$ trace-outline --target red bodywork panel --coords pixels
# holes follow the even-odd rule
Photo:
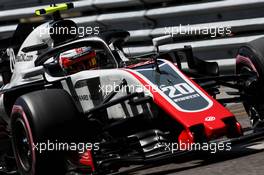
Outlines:
[[[190,79],[181,73],[179,73],[180,70],[173,64],[167,61],[163,61],[168,65],[177,71],[177,74],[181,74],[183,78],[190,86],[194,86],[199,89],[201,94],[205,95],[210,102],[210,106],[205,109],[200,110],[196,111],[187,111],[179,110],[167,97],[167,95],[159,90],[154,89],[159,87],[156,86],[155,88],[147,88],[152,93],[154,102],[170,116],[183,125],[188,132],[192,126],[203,125],[206,135],[209,140],[215,138],[225,135],[228,135],[227,130],[227,126],[223,119],[234,118],[234,115],[227,109],[218,102],[208,94],[198,85]],[[151,87],[155,86],[150,80],[143,75],[140,71],[126,69],[130,73],[146,87]],[[190,98],[190,103],[192,102]],[[156,70],[151,70],[154,71]]]
[[[91,168],[91,171],[94,172],[95,170],[95,166],[94,164],[92,155],[91,150],[87,150],[86,152],[81,155],[81,157],[79,161],[81,165],[84,165]]]

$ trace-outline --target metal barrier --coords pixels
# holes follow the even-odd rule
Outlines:
[[[208,27],[231,27],[231,31],[235,34],[231,36],[223,36],[215,38],[182,36],[175,35],[175,43],[162,46],[160,50],[165,50],[183,47],[185,45],[192,45],[194,49],[195,54],[207,60],[214,59],[222,60],[232,58],[235,56],[237,48],[246,42],[250,41],[259,37],[263,37],[264,25],[264,16],[263,12],[264,6],[264,0],[227,0],[189,4],[182,5],[178,5],[172,0],[108,0],[83,0],[75,2],[75,8],[67,13],[81,13],[81,17],[70,18],[81,26],[99,26],[105,29],[121,28],[130,31],[131,37],[125,49],[128,54],[135,55],[153,51],[150,40],[154,37],[160,36],[165,34],[165,27],[177,27],[181,24],[185,27],[189,27],[202,29]],[[11,34],[15,30],[16,24],[21,18],[27,18],[33,16],[33,9],[42,8],[42,6],[19,9],[0,11],[0,22],[4,25],[0,26],[0,37],[4,37]],[[15,24],[5,25],[4,21],[11,21]]]

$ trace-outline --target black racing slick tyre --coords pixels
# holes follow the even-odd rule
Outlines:
[[[51,89],[47,90],[42,90],[26,94],[17,99],[13,107],[11,115],[11,123],[12,145],[19,173],[22,175],[45,175],[52,174],[61,175],[66,173],[66,169],[63,154],[61,151],[54,150],[43,150],[40,152],[39,144],[45,144],[59,142],[66,142],[73,141],[74,135],[71,131],[76,122],[77,110],[69,94],[63,90],[57,89]]]
[[[249,115],[253,129],[262,129],[264,126],[264,37],[259,39],[255,40],[240,48],[236,60],[236,68],[237,74],[245,74],[249,75],[249,78],[245,80],[242,80],[244,88],[241,89],[242,95],[244,98],[244,105],[245,109]]]

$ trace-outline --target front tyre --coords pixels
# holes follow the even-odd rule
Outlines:
[[[57,89],[51,90],[42,90],[26,94],[18,98],[13,107],[11,117],[11,132],[12,136],[11,140],[14,153],[17,164],[18,170],[21,175],[44,175],[51,174],[62,175],[66,173],[66,170],[63,153],[59,151],[47,151],[39,152],[39,147],[35,147],[40,143],[47,143],[47,141],[55,142],[69,142],[74,137],[74,133],[70,132],[74,127],[76,122],[76,118],[77,111],[69,95],[65,91]]]
[[[262,129],[264,126],[264,69],[264,46],[263,48],[264,41],[264,37],[259,39],[255,40],[250,43],[246,46],[240,48],[236,60],[236,70],[237,74],[248,75],[249,78],[240,80],[239,83],[243,88],[240,89],[241,95],[244,99],[243,103],[246,110],[250,118],[251,123],[254,130]]]

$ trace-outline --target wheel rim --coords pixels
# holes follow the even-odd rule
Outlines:
[[[32,156],[32,145],[31,145],[27,129],[23,120],[19,118],[17,118],[14,124],[14,131],[13,133],[15,150],[17,151],[18,160],[19,160],[22,167],[26,172],[29,172],[31,170],[32,166],[33,159]]]

